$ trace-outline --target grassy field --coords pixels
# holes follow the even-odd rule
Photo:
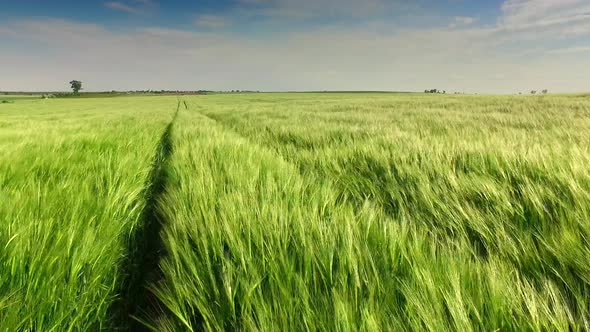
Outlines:
[[[42,97],[39,95],[6,95],[0,94],[0,104],[9,104],[17,102],[27,101],[35,99],[39,99]]]
[[[488,330],[579,331],[590,329],[590,100],[587,95],[557,96],[453,96],[410,94],[259,94],[99,99],[39,100],[0,105],[0,197],[9,197],[0,201],[0,329],[16,331],[134,329],[141,324],[157,331],[242,330],[277,331]]]
[[[141,225],[139,221],[146,202],[146,188],[153,158],[159,139],[177,106],[176,98],[154,99],[148,104],[141,100],[131,98],[123,100],[68,101],[38,100],[0,106],[0,331],[93,331],[108,327],[112,316],[108,312],[122,282],[123,263],[128,255],[129,240]]]

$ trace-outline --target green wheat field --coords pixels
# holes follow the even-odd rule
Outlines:
[[[68,99],[17,98],[0,105],[0,331],[116,331],[121,330],[192,331],[590,331],[590,95],[492,96],[368,93],[261,93]]]

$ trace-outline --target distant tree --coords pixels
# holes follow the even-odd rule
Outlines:
[[[446,94],[446,90],[443,90],[443,94]]]
[[[547,91],[549,90],[546,89],[542,90],[543,95],[544,94],[547,94],[549,92]]]
[[[81,89],[82,91],[82,82],[77,80],[73,80],[68,83],[71,85],[71,89],[73,90],[74,94],[78,94]]]
[[[532,94],[534,95],[538,92],[536,90],[532,90],[531,93]]]

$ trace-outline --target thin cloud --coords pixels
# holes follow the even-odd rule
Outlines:
[[[556,55],[573,54],[590,52],[590,46],[576,46],[572,47],[557,49],[553,49],[546,52],[546,54]]]
[[[499,24],[503,29],[514,30],[531,29],[550,26],[560,27],[570,27],[590,21],[590,3],[586,0],[506,0],[501,7],[502,15],[499,19]]]
[[[221,29],[226,27],[230,25],[230,20],[226,17],[215,15],[201,15],[196,18],[194,23],[199,27],[210,29]]]
[[[151,10],[156,6],[155,2],[151,0],[134,0],[133,3],[130,3],[115,1],[104,2],[105,7],[117,11],[125,12],[126,13],[136,15],[143,15],[147,13]]]
[[[119,2],[106,2],[105,5],[106,7],[111,9],[113,10],[120,11],[132,14],[140,14],[143,12],[138,8]]]
[[[238,0],[241,6],[241,10],[259,16],[263,16],[269,18],[281,18],[304,19],[323,17],[351,17],[355,18],[368,17],[389,11],[403,6],[407,6],[403,1],[393,0],[366,0],[362,1],[354,0],[302,0],[298,1],[286,0]]]
[[[477,18],[473,17],[461,16],[455,16],[449,26],[449,28],[454,28],[471,25],[477,22]]]

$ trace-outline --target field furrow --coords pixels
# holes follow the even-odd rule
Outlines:
[[[149,289],[152,283],[157,282],[161,277],[159,266],[161,257],[164,253],[160,232],[166,221],[159,208],[160,199],[166,190],[167,182],[167,168],[173,152],[172,131],[181,106],[181,102],[179,99],[174,116],[165,128],[158,143],[151,165],[151,169],[146,182],[143,196],[146,201],[138,225],[134,229],[128,242],[125,258],[121,265],[124,272],[120,278],[117,293],[121,297],[112,303],[109,311],[121,329],[136,331],[144,328],[144,324],[140,317],[147,315],[159,315],[160,311],[157,300]]]

